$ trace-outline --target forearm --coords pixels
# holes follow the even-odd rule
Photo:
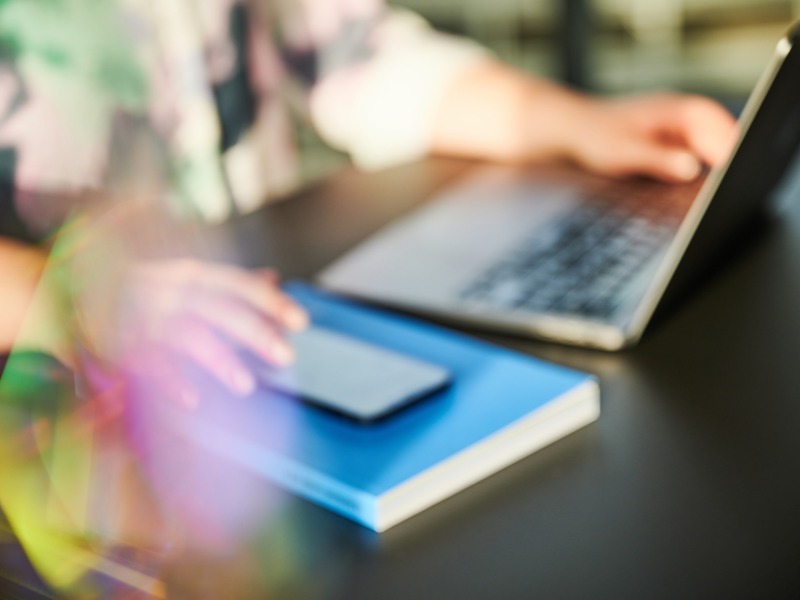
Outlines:
[[[457,79],[444,96],[431,138],[431,150],[435,153],[508,162],[522,162],[540,159],[571,158],[574,136],[581,134],[575,129],[589,99],[559,85],[518,71],[493,60],[487,60],[477,64]]]

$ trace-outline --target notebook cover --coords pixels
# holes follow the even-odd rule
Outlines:
[[[344,300],[305,284],[291,282],[285,290],[307,309],[314,324],[444,367],[452,373],[452,385],[442,391],[375,423],[363,424],[266,390],[258,392],[249,415],[247,432],[225,433],[224,418],[203,419],[194,433],[202,441],[212,440],[215,449],[253,468],[287,488],[373,529],[379,518],[377,501],[400,484],[522,419],[584,383],[594,380],[592,376],[541,361],[429,324]]]

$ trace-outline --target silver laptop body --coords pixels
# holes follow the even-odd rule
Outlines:
[[[320,273],[320,283],[333,291],[450,321],[612,351],[636,343],[669,288],[721,248],[765,202],[787,170],[800,144],[800,51],[792,51],[798,28],[794,28],[779,42],[774,56],[742,113],[740,140],[728,163],[694,184],[675,186],[653,182],[615,182],[559,168],[527,170],[499,167],[481,168],[409,216],[388,226]]]

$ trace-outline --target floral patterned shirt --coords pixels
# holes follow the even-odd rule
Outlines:
[[[18,211],[27,221],[44,226],[59,215],[41,200],[50,192],[75,192],[112,185],[114,181],[140,177],[137,143],[150,139],[145,152],[167,175],[170,193],[186,211],[212,221],[252,209],[298,185],[298,167],[294,128],[300,120],[310,121],[327,143],[350,154],[360,166],[377,168],[419,157],[426,152],[439,100],[452,80],[484,56],[483,50],[473,43],[435,32],[417,15],[386,8],[380,0],[0,0],[0,171],[14,185]]]

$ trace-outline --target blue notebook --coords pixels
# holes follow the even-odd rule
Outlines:
[[[202,440],[213,439],[215,449],[269,477],[280,485],[376,531],[385,530],[598,418],[599,414],[599,389],[594,377],[522,355],[423,322],[355,304],[306,285],[293,282],[285,289],[309,311],[313,324],[446,368],[453,377],[450,387],[374,423],[364,424],[264,389],[254,401],[257,413],[248,417],[247,433],[225,434],[224,419],[207,420],[197,433]]]

